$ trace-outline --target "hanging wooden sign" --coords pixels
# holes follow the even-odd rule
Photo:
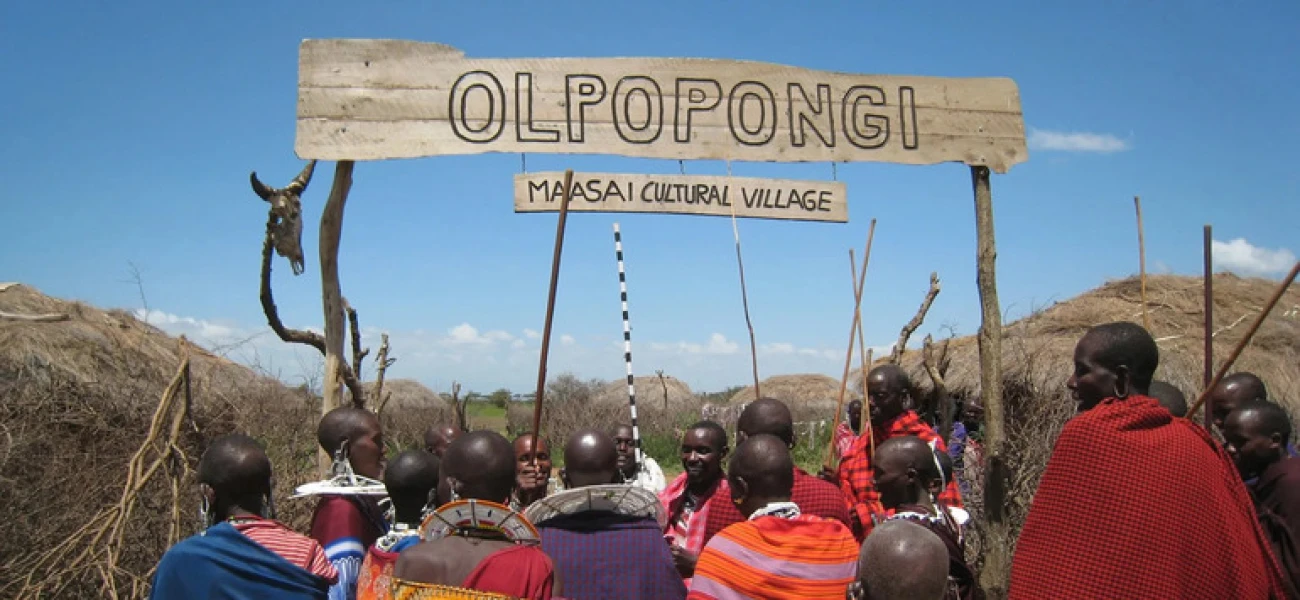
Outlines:
[[[572,198],[569,211],[659,213],[726,216],[792,220],[838,222],[848,222],[846,187],[844,183],[716,176],[577,173],[572,178]],[[563,197],[563,172],[540,172],[516,175],[514,179],[515,212],[557,212]]]
[[[951,78],[848,74],[737,60],[633,58],[470,59],[454,48],[439,44],[396,40],[320,39],[301,43],[296,151],[300,159],[371,160],[489,152],[607,154],[660,159],[709,159],[770,162],[867,161],[922,165],[955,161],[1005,172],[1028,157],[1018,86],[1007,78]]]

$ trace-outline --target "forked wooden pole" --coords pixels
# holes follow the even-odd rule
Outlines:
[[[1193,414],[1202,404],[1206,403],[1211,391],[1226,375],[1259,328],[1290,286],[1300,273],[1300,262],[1297,262],[1292,268],[1287,276],[1277,288],[1272,296],[1260,312],[1255,320],[1228,357],[1215,373],[1187,414]],[[1211,413],[1210,406],[1206,405],[1206,415]]]
[[[563,184],[564,185],[557,226],[543,332],[541,342],[538,376],[534,405],[534,411],[529,452],[532,456],[532,464],[536,465],[536,447],[540,438],[540,424],[542,413],[546,380],[548,354],[561,260],[568,208],[572,193],[573,170],[569,169],[565,173]]]
[[[1212,246],[1212,225],[1206,224],[1203,229],[1204,289],[1204,352],[1203,391],[1211,390],[1214,371],[1213,332],[1213,269]],[[1207,405],[1203,417],[1203,425],[1208,432],[1212,423],[1212,405]],[[1194,415],[1195,409],[1186,414]],[[1206,397],[1203,392],[1202,398]]]
[[[870,224],[867,243],[867,249],[859,275],[856,281],[855,290],[853,321],[850,328],[850,335],[837,406],[832,426],[833,433],[837,429],[843,412],[848,381],[852,363],[853,349],[859,322],[861,317],[860,306],[866,270],[869,258],[869,250],[874,234],[876,219],[873,219]],[[835,447],[834,438],[832,434],[823,464],[824,468],[828,470],[833,468]],[[864,412],[867,407],[864,403]]]
[[[346,333],[345,313],[338,271],[338,258],[345,204],[352,185],[353,161],[338,161],[336,165],[332,187],[321,216],[319,236],[319,256],[322,278],[325,343],[325,370],[323,384],[322,417],[341,404],[343,375],[346,364],[343,358]],[[318,452],[318,466],[323,478],[329,474],[333,459],[323,449]]]
[[[1140,288],[1141,310],[1144,328],[1151,333],[1147,295],[1147,279],[1145,265],[1144,232],[1140,197],[1134,196],[1137,224],[1139,257],[1140,277]]]

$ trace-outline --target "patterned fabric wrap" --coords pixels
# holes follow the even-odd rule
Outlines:
[[[589,511],[551,518],[538,524],[542,537],[542,549],[551,557],[560,573],[565,597],[575,600],[682,600],[686,594],[686,589],[674,566],[673,560],[658,524],[654,518],[620,515],[604,511]]]
[[[687,498],[687,473],[681,473],[658,495],[668,517],[668,524],[665,533],[678,538],[678,544],[688,551],[699,553],[705,545],[705,523],[707,522],[710,509],[710,500],[718,495],[721,490],[724,496],[726,487],[725,479],[721,478],[699,498],[698,504],[689,518],[684,532],[680,531],[677,524],[681,517]]]
[[[1068,598],[1081,600],[1124,598],[1201,600],[1283,598],[1282,577],[1258,523],[1247,491],[1227,453],[1198,425],[1173,416],[1150,397],[1132,396],[1124,400],[1108,399],[1070,420],[1060,434],[1019,538],[1012,567],[1010,599]]]
[[[338,580],[338,573],[328,559],[319,543],[315,540],[292,531],[286,526],[273,520],[258,517],[248,516],[232,521],[233,527],[241,533],[290,562],[318,576],[332,584]]]
[[[157,566],[150,591],[151,597],[159,600],[205,598],[272,598],[288,600],[324,600],[327,596],[328,584],[325,580],[294,564],[238,531],[229,523],[223,521],[199,534],[181,541],[166,552]]]
[[[847,455],[858,436],[847,422],[841,421],[836,428],[834,432],[834,443],[836,450],[836,455],[839,459],[843,459]]]
[[[848,527],[853,527],[844,495],[836,486],[811,475],[796,467],[794,475],[794,484],[791,494],[791,501],[799,506],[801,513],[836,520]],[[730,498],[729,486],[724,479],[719,489],[708,502],[709,508],[704,529],[704,540],[705,544],[726,527],[745,520]]]
[[[391,596],[392,573],[401,551],[420,542],[418,530],[411,529],[403,532],[391,532],[378,540],[375,545],[370,547],[359,571],[357,587],[357,600],[388,600]]]
[[[915,411],[908,410],[902,413],[893,422],[877,431],[874,427],[869,435],[860,436],[854,443],[849,453],[839,465],[838,476],[842,492],[850,506],[854,532],[859,540],[864,539],[876,523],[887,517],[888,513],[880,503],[879,495],[874,486],[873,459],[870,441],[874,436],[876,447],[897,436],[916,436],[927,443],[936,451],[947,452],[947,446],[931,427],[924,423]],[[940,502],[953,507],[963,508],[961,495],[954,478],[939,496]]]
[[[487,592],[483,592],[457,587],[431,584],[394,579],[392,600],[520,600],[511,596]]]
[[[779,600],[810,599],[841,600],[856,574],[859,547],[850,530],[839,522],[807,515],[802,515],[791,519],[769,516],[730,525],[708,543],[699,560],[687,599],[728,600],[746,598]]]
[[[326,495],[321,497],[312,518],[311,536],[323,546],[326,556],[338,571],[339,581],[330,587],[329,600],[355,600],[358,576],[368,548],[386,531],[387,527],[377,503],[372,498],[335,495]]]

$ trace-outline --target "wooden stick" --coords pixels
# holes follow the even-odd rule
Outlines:
[[[59,313],[33,314],[32,315],[6,312],[0,310],[0,319],[33,322],[58,322],[70,320],[69,314]]]
[[[742,253],[734,202],[731,207],[731,220],[738,264],[743,311],[750,341],[752,372],[755,391],[755,400],[761,398],[760,383],[757,360],[756,345],[756,340],[747,300],[747,290],[744,273]],[[729,160],[727,164],[728,177],[731,177],[731,165]]]
[[[850,329],[850,335],[837,406],[832,426],[832,433],[837,429],[843,412],[848,381],[852,363],[853,348],[859,322],[861,317],[860,306],[866,270],[869,260],[869,250],[873,238],[876,221],[873,217],[869,228],[866,253],[856,284],[854,292],[854,305],[853,319]],[[832,434],[823,464],[824,468],[828,470],[833,466],[835,446],[834,441],[834,435]],[[868,408],[864,402],[864,411]]]
[[[1225,376],[1254,335],[1289,287],[1300,273],[1300,262],[1297,262],[1266,304],[1250,327],[1225,361],[1214,374],[1212,378],[1187,414],[1192,414],[1206,402],[1212,390]],[[1210,414],[1210,407],[1206,406],[1206,415]]]
[[[529,450],[532,456],[532,465],[536,465],[536,449],[540,436],[540,426],[545,388],[549,345],[551,334],[555,299],[557,290],[563,243],[569,203],[572,195],[573,170],[569,169],[565,172],[564,187],[557,226],[545,319],[541,343],[539,366],[533,420]]]
[[[871,360],[870,353],[866,350],[863,320],[859,317],[857,333],[859,350],[859,355],[861,359],[861,380],[863,401],[858,420],[858,432],[860,436],[867,433],[863,427],[863,422],[870,409],[867,383],[869,371],[868,371]],[[851,274],[853,278],[854,290],[858,288],[857,277],[857,270],[852,249],[850,250]],[[874,457],[874,436],[868,439]],[[868,244],[864,261],[869,260],[870,244]]]
[[[1140,283],[1140,290],[1141,308],[1144,328],[1151,334],[1151,325],[1149,317],[1147,295],[1147,280],[1145,268],[1144,231],[1140,197],[1135,196],[1134,200],[1136,213],[1139,251]]]
[[[1203,229],[1204,291],[1204,354],[1203,391],[1211,390],[1214,370],[1213,333],[1213,270],[1212,247],[1212,225],[1206,224]],[[1203,425],[1208,432],[1212,423],[1212,404],[1207,406],[1203,418]],[[1186,414],[1194,415],[1194,410]],[[1265,315],[1261,312],[1261,319]]]
[[[345,315],[338,272],[338,256],[345,205],[351,186],[354,163],[350,161],[338,161],[336,165],[332,187],[321,217],[319,233],[319,257],[321,268],[325,339],[325,375],[323,383],[322,417],[340,405],[342,373],[349,366],[343,361],[345,337]],[[322,449],[317,456],[322,478],[327,476],[333,459]],[[359,389],[353,388],[354,397],[363,397]]]
[[[911,336],[921,325],[931,306],[941,289],[940,281],[936,272],[931,272],[930,283],[927,293],[913,318],[901,329],[899,337],[894,347],[891,358],[891,362],[896,365],[900,365],[908,342]]]

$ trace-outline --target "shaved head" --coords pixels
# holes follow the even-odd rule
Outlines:
[[[335,409],[326,414],[321,420],[317,430],[318,441],[323,450],[333,455],[338,449],[344,440],[355,441],[364,435],[371,427],[378,428],[379,424],[378,419],[375,414],[367,410],[348,406],[344,406]]]
[[[886,425],[902,414],[906,409],[912,386],[910,379],[901,367],[891,364],[874,367],[868,374],[866,392],[869,398],[869,413],[871,423],[878,426]]]
[[[232,507],[238,507],[255,514],[260,513],[264,502],[271,495],[271,462],[258,443],[250,437],[240,434],[231,434],[217,439],[206,450],[200,460],[198,470],[198,482],[212,488],[209,500],[213,506],[213,513],[220,519],[227,518]]]
[[[947,592],[949,564],[949,553],[943,541],[934,533],[920,525],[903,520],[893,520],[877,525],[866,539],[860,552],[858,577],[867,591],[867,598],[874,600],[942,600]]]
[[[875,458],[876,463],[873,475],[881,503],[887,508],[896,508],[901,505],[918,503],[923,495],[928,493],[936,484],[941,488],[945,483],[937,462],[936,454],[928,444],[915,436],[899,436],[888,439],[877,447]]]
[[[787,446],[783,440],[771,435],[763,434],[748,438],[738,446],[730,462],[727,476],[733,499],[739,502],[738,507],[741,513],[747,516],[771,502],[789,501],[793,487],[794,465]]]
[[[1287,447],[1292,431],[1290,416],[1283,407],[1267,400],[1256,399],[1241,404],[1227,416],[1223,428],[1225,449],[1232,458],[1243,478],[1248,479],[1261,475],[1270,465],[1287,457]]]
[[[620,480],[618,466],[618,452],[615,442],[607,433],[594,429],[585,429],[574,433],[565,445],[563,454],[565,463],[563,476],[568,488],[574,488],[615,483]]]
[[[429,452],[440,458],[444,455],[446,450],[449,445],[461,432],[458,428],[450,424],[438,424],[430,428],[425,432],[424,437],[425,449]]]
[[[1212,419],[1217,428],[1222,429],[1227,415],[1240,405],[1254,400],[1267,399],[1267,392],[1264,382],[1255,374],[1247,372],[1237,372],[1225,377],[1212,389],[1208,399],[1212,412]]]
[[[474,431],[458,436],[447,449],[442,462],[443,480],[455,480],[460,486],[452,489],[461,497],[485,500],[504,504],[508,501],[515,482],[515,462],[512,444],[500,434],[490,431]]]
[[[385,471],[383,481],[396,513],[398,522],[419,525],[421,511],[430,500],[430,493],[438,486],[440,461],[437,457],[423,449],[405,450],[390,461]]]
[[[1173,415],[1177,417],[1185,417],[1188,410],[1186,398],[1182,391],[1168,382],[1157,380],[1152,381],[1148,391],[1149,395],[1154,398]]]
[[[737,442],[741,443],[748,437],[764,434],[774,436],[786,443],[788,448],[793,447],[794,439],[793,418],[789,409],[785,404],[778,400],[770,398],[760,398],[746,405],[742,411],[737,421]]]

